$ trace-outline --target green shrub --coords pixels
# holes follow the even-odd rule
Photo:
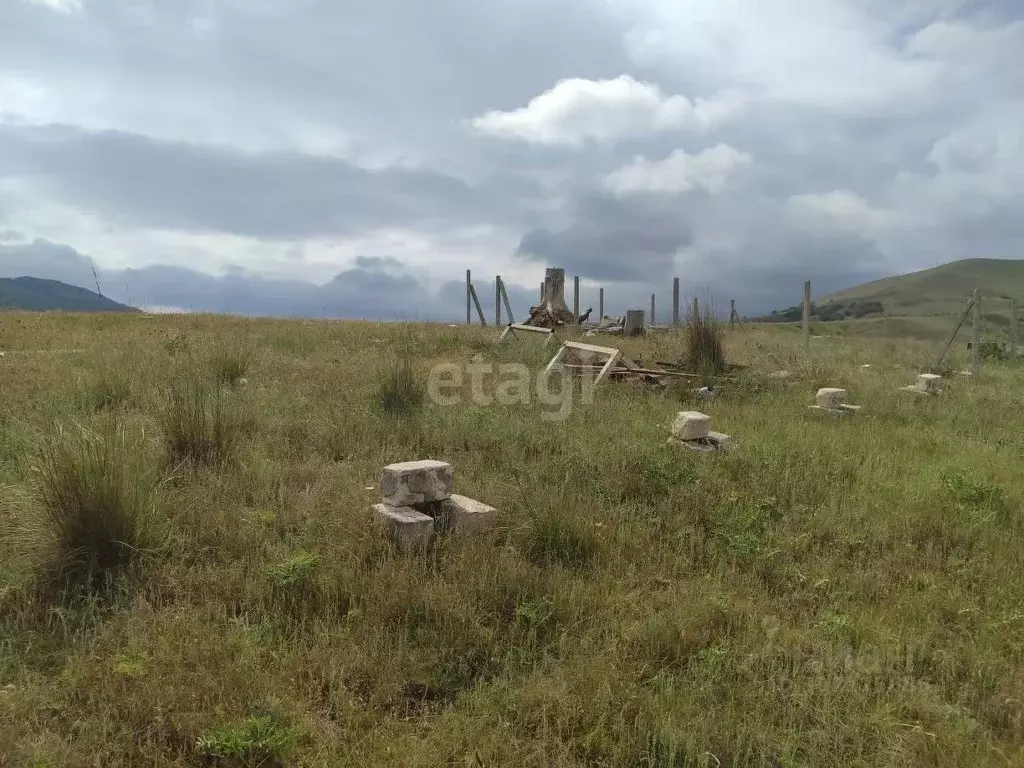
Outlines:
[[[297,730],[283,725],[270,716],[248,718],[241,726],[225,726],[211,730],[198,739],[197,748],[203,758],[222,765],[255,766],[267,767],[283,765],[286,756],[297,740]]]
[[[122,430],[114,426],[104,435],[80,429],[62,431],[45,441],[37,466],[37,496],[43,513],[41,522],[45,545],[51,549],[57,574],[66,581],[90,582],[124,567],[141,554],[158,549],[165,538],[156,507],[157,477],[145,467],[141,446],[130,444]]]

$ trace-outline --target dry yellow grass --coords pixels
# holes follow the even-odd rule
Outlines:
[[[224,317],[0,314],[0,483],[0,765],[127,765],[832,766],[1021,765],[1024,761],[1024,576],[1022,546],[1024,370],[1008,364],[986,365],[981,381],[950,380],[942,398],[924,400],[898,391],[933,354],[934,346],[853,336],[816,340],[811,364],[804,363],[792,328],[751,329],[726,335],[727,357],[750,368],[699,406],[689,385],[660,394],[613,382],[563,422],[542,421],[539,406],[434,406],[397,420],[378,407],[381,376],[403,354],[422,372],[439,361],[523,360],[538,369],[555,350],[493,343],[496,331],[421,325],[244,320]],[[34,469],[43,437],[69,424],[101,432],[116,422],[149,468],[162,474],[155,505],[171,533],[168,543],[134,562],[102,589],[60,589],[42,568]],[[453,463],[457,490],[500,508],[500,527],[488,536],[442,538],[425,553],[396,553],[368,519],[373,485],[387,462],[429,457]],[[168,390],[197,374],[219,391],[236,432],[225,461],[182,465],[167,456]],[[683,407],[698,407],[738,441],[735,451],[709,456],[667,446],[668,423]],[[837,422],[807,410],[818,386],[845,386],[864,412]],[[623,345],[632,358],[648,362],[681,358],[680,340],[666,335]],[[763,376],[782,367],[794,372],[786,381]]]

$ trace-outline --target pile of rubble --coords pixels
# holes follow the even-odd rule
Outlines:
[[[473,499],[452,493],[453,483],[453,471],[450,464],[434,460],[421,460],[393,464],[384,468],[379,484],[382,501],[370,507],[374,517],[385,525],[393,542],[406,547],[428,541],[433,533],[446,533],[452,530],[480,530],[493,524],[496,518],[496,509]]]

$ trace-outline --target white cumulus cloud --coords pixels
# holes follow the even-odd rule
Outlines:
[[[713,194],[720,194],[729,180],[736,172],[752,163],[752,156],[725,144],[720,144],[694,155],[689,154],[682,150],[675,150],[665,160],[651,161],[642,156],[635,158],[633,162],[609,174],[605,179],[605,188],[618,195],[643,193],[679,194],[699,187]]]
[[[805,194],[792,196],[788,200],[788,212],[795,222],[810,227],[825,227],[868,236],[875,236],[896,226],[901,219],[895,212],[873,206],[861,196],[847,190],[834,190],[823,194]]]
[[[736,116],[742,109],[742,102],[736,93],[726,93],[715,99],[692,101],[684,95],[667,95],[656,85],[638,81],[626,74],[613,79],[593,80],[575,78],[562,80],[549,90],[533,98],[526,106],[510,111],[490,111],[473,119],[470,124],[478,133],[544,145],[580,146],[588,141],[611,142],[621,138],[643,136],[663,131],[684,129],[707,130]]]

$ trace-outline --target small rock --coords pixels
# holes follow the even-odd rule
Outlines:
[[[788,378],[792,375],[790,371],[786,370],[780,370],[770,374],[769,373],[769,378],[779,379],[783,379]]]
[[[926,373],[918,375],[917,379],[916,390],[931,394],[940,392],[941,375]]]

